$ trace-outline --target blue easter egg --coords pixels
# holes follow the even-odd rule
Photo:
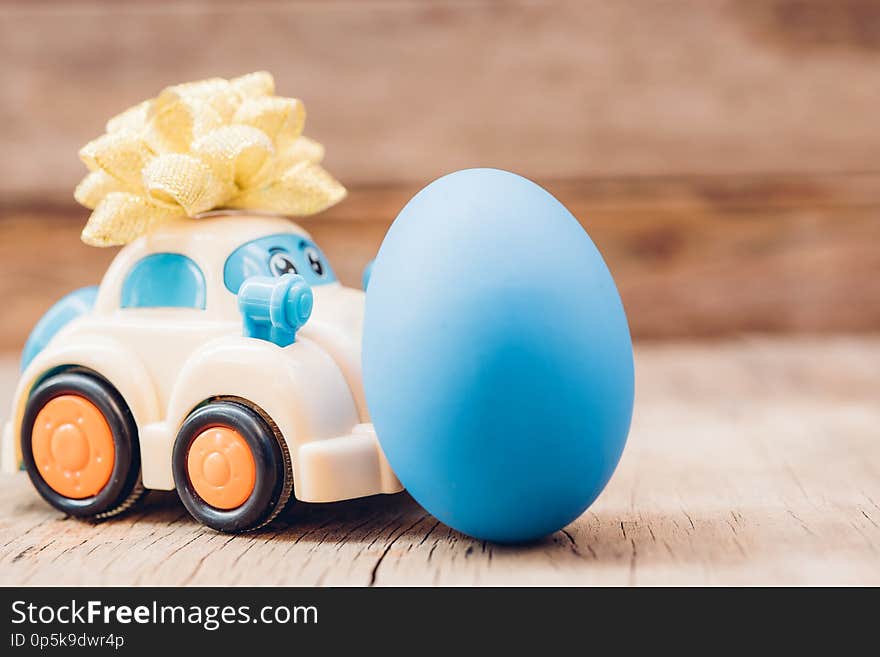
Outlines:
[[[547,191],[521,176],[495,169],[469,169],[444,176],[424,188],[402,210],[388,232],[371,271],[364,324],[363,361],[366,398],[380,443],[395,472],[413,497],[439,520],[470,536],[501,542],[531,541],[559,530],[583,513],[602,491],[619,461],[631,422],[634,379],[632,344],[623,307],[611,275],[595,245],[571,213]]]

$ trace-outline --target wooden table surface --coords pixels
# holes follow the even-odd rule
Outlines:
[[[254,535],[221,535],[192,522],[173,494],[152,494],[143,510],[97,525],[74,520],[52,510],[37,497],[23,473],[0,479],[0,584],[94,584],[511,585],[630,584],[880,584],[880,337],[842,338],[752,338],[700,344],[650,344],[637,347],[637,399],[633,429],[619,469],[598,502],[569,527],[536,544],[519,547],[501,546],[473,540],[438,523],[405,494],[327,505],[301,505],[275,525]],[[5,404],[15,373],[12,358],[0,365],[0,390]]]

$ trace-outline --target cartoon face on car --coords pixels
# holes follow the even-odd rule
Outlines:
[[[279,277],[289,273],[301,275],[309,285],[314,286],[333,283],[337,280],[324,255],[312,241],[304,236],[287,233],[281,233],[256,239],[239,247],[229,256],[224,267],[224,282],[228,290],[236,293],[245,279],[255,276],[272,276]]]
[[[325,255],[302,228],[284,219],[251,215],[227,215],[173,222],[123,247],[98,287],[81,289],[58,302],[38,323],[24,350],[22,375],[3,437],[3,463],[23,465],[40,494],[55,507],[72,515],[101,518],[119,513],[135,503],[147,489],[175,490],[195,519],[222,531],[246,531],[268,523],[292,500],[324,502],[402,490],[377,443],[367,412],[361,376],[361,339],[364,292],[340,285]]]

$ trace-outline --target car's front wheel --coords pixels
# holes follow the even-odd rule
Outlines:
[[[219,531],[238,532],[253,530],[271,522],[284,507],[291,495],[293,478],[290,458],[283,442],[268,419],[246,404],[237,400],[219,399],[200,406],[187,417],[178,433],[173,450],[173,471],[176,489],[186,508],[195,519]]]
[[[73,516],[103,518],[118,514],[133,505],[144,493],[140,478],[140,454],[135,420],[119,392],[100,376],[88,371],[72,370],[47,377],[34,388],[26,403],[21,431],[21,452],[26,471],[40,495],[58,509]]]

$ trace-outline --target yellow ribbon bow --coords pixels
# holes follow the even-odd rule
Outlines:
[[[93,211],[81,235],[84,242],[98,247],[126,244],[162,223],[220,208],[252,209],[301,217],[321,211],[345,198],[346,189],[319,165],[324,153],[322,145],[302,135],[306,111],[299,100],[274,96],[274,80],[269,73],[259,72],[229,80],[216,78],[168,87],[153,99],[144,102],[111,119],[106,126],[107,133],[84,146],[78,154],[90,171],[75,189],[75,200]]]

